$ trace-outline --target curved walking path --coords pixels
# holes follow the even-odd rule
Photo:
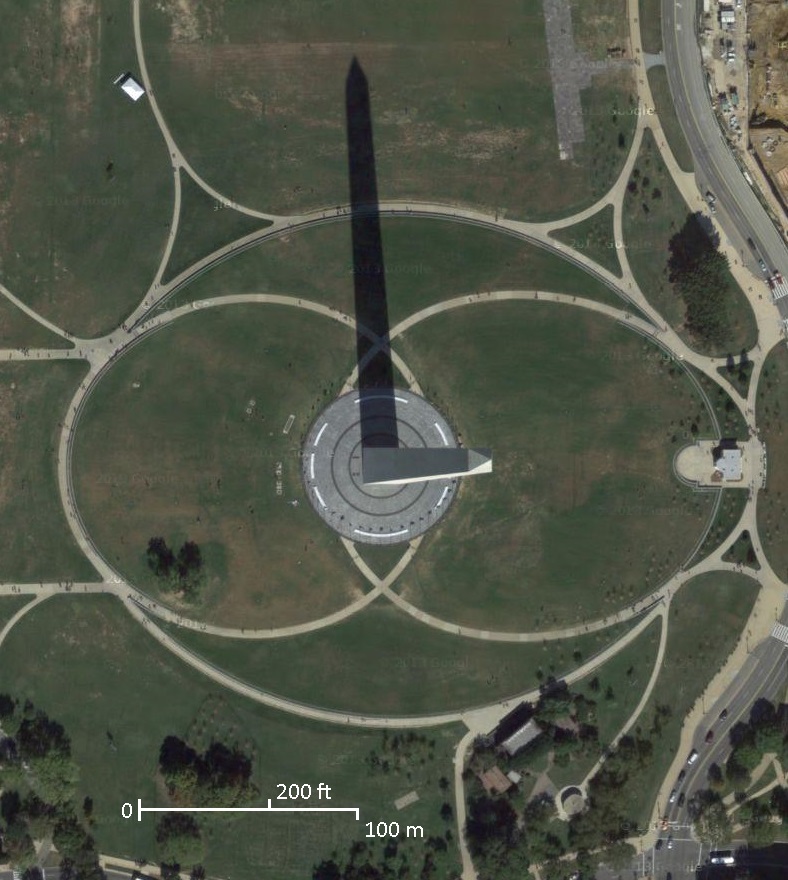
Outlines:
[[[160,110],[146,64],[141,33],[139,0],[133,0],[134,36],[141,78],[170,157],[173,174],[173,213],[161,262],[144,297],[119,329],[93,340],[75,338],[48,322],[0,285],[0,293],[34,320],[75,345],[74,349],[0,349],[0,360],[35,360],[84,358],[91,368],[68,408],[58,450],[58,480],[68,522],[78,542],[104,580],[94,584],[0,584],[0,594],[28,593],[36,596],[0,630],[0,645],[16,621],[51,595],[67,592],[114,593],[153,638],[216,682],[261,703],[311,718],[364,727],[414,727],[461,721],[469,728],[455,754],[455,792],[464,878],[476,876],[463,840],[464,804],[462,773],[466,751],[476,734],[491,730],[516,701],[539,698],[537,690],[477,709],[407,718],[376,718],[322,709],[270,694],[237,679],[189,651],[155,625],[151,616],[213,634],[249,638],[268,638],[307,632],[338,622],[383,595],[411,616],[432,627],[470,638],[522,642],[569,637],[641,617],[625,636],[564,678],[571,685],[616,654],[658,616],[663,622],[658,658],[640,705],[623,727],[619,737],[634,724],[654,686],[664,656],[669,604],[676,591],[695,575],[708,571],[741,570],[740,566],[722,562],[723,546],[696,564],[680,570],[651,595],[607,618],[548,633],[502,633],[459,627],[420,611],[390,589],[421,543],[415,540],[389,574],[379,579],[349,545],[348,552],[373,589],[337,613],[308,624],[272,630],[237,631],[194,622],[160,606],[128,585],[102,558],[85,531],[75,503],[70,471],[71,442],[79,414],[92,388],[117,357],[148,335],[194,308],[243,302],[270,302],[310,309],[355,329],[355,320],[321,304],[267,294],[250,294],[183,306],[158,316],[152,313],[192,280],[219,263],[266,241],[329,222],[348,222],[350,206],[331,207],[288,217],[258,211],[227,198],[198,175],[179,149]],[[652,131],[666,166],[690,211],[704,210],[705,203],[694,182],[694,176],[679,169],[656,116],[638,115],[632,145],[614,186],[595,203],[568,217],[542,223],[527,223],[478,210],[431,202],[389,201],[376,206],[380,216],[425,218],[461,223],[494,230],[548,250],[590,273],[622,298],[622,309],[565,295],[533,291],[478,292],[436,304],[403,320],[390,331],[391,341],[420,320],[470,303],[531,299],[574,305],[603,313],[655,341],[677,359],[690,364],[722,386],[717,371],[725,360],[697,354],[667,325],[641,292],[629,265],[623,232],[623,197],[647,127]],[[188,175],[207,193],[220,202],[265,222],[266,226],[204,257],[165,285],[162,280],[180,224],[182,172]],[[748,355],[754,367],[746,401],[737,401],[753,436],[758,434],[754,416],[758,382],[767,353],[784,338],[776,310],[752,274],[739,262],[738,255],[723,234],[720,248],[728,255],[732,273],[753,306],[759,330],[758,343]],[[619,279],[582,253],[557,241],[550,233],[585,220],[609,204],[614,208],[614,237],[625,244],[618,252],[623,275]],[[762,586],[748,629],[753,638],[765,638],[772,613],[777,614],[784,601],[784,587],[764,554],[755,520],[759,483],[749,487],[749,499],[735,530],[748,529],[762,570],[752,575]],[[653,107],[640,40],[637,0],[627,0],[631,42],[638,65],[636,72],[639,107]],[[743,638],[707,691],[712,694],[740,663]],[[419,385],[395,351],[391,354],[413,388]],[[682,741],[694,731],[693,714],[686,721]],[[647,318],[627,312],[627,302],[637,307]],[[378,347],[388,343],[366,333]],[[355,371],[347,380],[346,389],[356,379]]]

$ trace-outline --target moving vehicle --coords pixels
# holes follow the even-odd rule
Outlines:
[[[731,865],[735,864],[735,858],[733,855],[732,851],[711,851],[709,858],[711,864],[718,864]]]
[[[711,214],[716,214],[716,197],[711,191],[707,191],[705,195],[706,200]]]
[[[667,842],[667,848],[672,850],[673,846],[673,840],[672,835],[668,837]]]
[[[687,760],[687,765],[693,765],[697,761],[699,756],[697,750],[693,749],[690,753]]]
[[[721,712],[719,716],[719,720],[723,721],[727,719],[728,715],[728,711],[725,707]]]
[[[764,274],[768,277],[770,273],[763,259],[759,258],[758,262],[761,269]]]

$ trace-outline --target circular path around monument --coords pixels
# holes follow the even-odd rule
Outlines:
[[[358,390],[342,396],[328,406],[314,422],[303,447],[302,471],[307,494],[318,515],[335,531],[354,542],[376,544],[406,542],[425,532],[445,514],[456,493],[459,480],[450,478],[398,485],[369,485],[363,483],[361,473],[362,435],[388,436],[392,442],[407,448],[456,448],[458,444],[447,422],[427,400],[411,392],[397,389],[393,391],[396,420],[378,415],[362,415]]]

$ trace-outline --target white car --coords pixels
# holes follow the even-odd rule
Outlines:
[[[699,756],[697,750],[693,749],[690,754],[687,760],[687,765],[693,765],[697,761]]]
[[[672,836],[669,836],[667,842],[667,846],[668,850],[673,848],[673,840]]]
[[[670,794],[669,799],[669,803],[671,804],[675,802],[677,795],[677,793],[676,789],[673,789]]]

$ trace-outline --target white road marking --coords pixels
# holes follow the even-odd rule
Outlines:
[[[325,509],[327,506],[322,497],[319,491],[316,487],[312,487],[318,500],[322,507]]]
[[[788,644],[788,626],[782,625],[784,624],[776,623],[772,631],[771,635],[786,644]]]
[[[441,437],[443,441],[444,445],[448,445],[448,442],[444,432],[443,431],[440,426],[436,421],[434,425]]]
[[[310,457],[310,478],[313,479],[315,478],[315,453],[312,453]]]
[[[385,533],[369,532],[356,528],[353,533],[368,537],[372,537],[387,538],[407,534],[411,529],[406,529],[389,533]]]
[[[327,427],[328,423],[326,422],[321,428],[316,437],[313,446],[317,447],[324,432]]]

